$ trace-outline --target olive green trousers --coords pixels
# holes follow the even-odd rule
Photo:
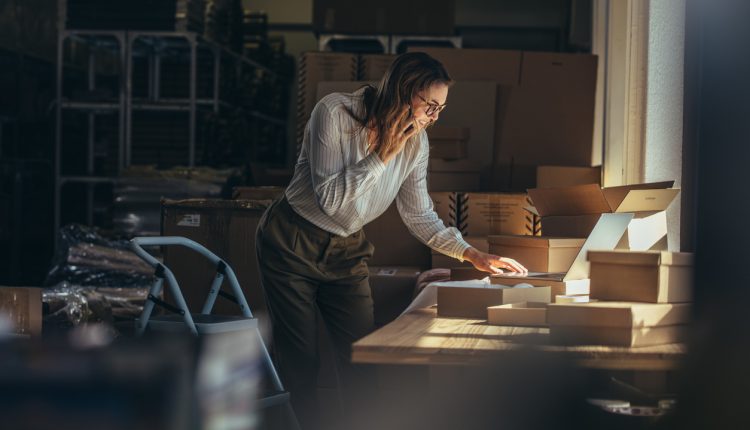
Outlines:
[[[373,304],[368,278],[368,260],[372,257],[373,247],[361,230],[347,237],[341,237],[319,228],[296,213],[286,199],[282,198],[268,208],[259,224],[256,237],[256,247],[262,285],[272,323],[274,356],[282,381],[290,392],[293,405],[302,424],[317,422],[317,376],[319,368],[318,335],[318,314],[322,317],[335,348],[342,390],[350,388],[356,390],[358,385],[372,383],[372,371],[364,367],[350,365],[351,344],[372,331],[374,327]],[[304,428],[315,428],[314,424]]]

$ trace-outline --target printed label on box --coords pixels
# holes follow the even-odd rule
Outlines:
[[[387,268],[383,269],[380,269],[377,274],[383,276],[395,276],[397,272],[397,269],[395,268]]]
[[[200,214],[188,214],[180,216],[177,226],[192,227],[200,227]]]

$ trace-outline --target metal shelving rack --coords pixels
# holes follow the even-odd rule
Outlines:
[[[93,224],[94,202],[94,187],[99,184],[113,183],[123,170],[131,165],[133,142],[133,111],[169,112],[188,112],[189,124],[187,154],[188,167],[196,165],[196,129],[198,108],[206,108],[217,114],[222,107],[239,108],[223,100],[220,88],[222,61],[226,59],[237,68],[236,73],[240,75],[242,67],[250,67],[256,73],[267,73],[276,76],[276,72],[268,67],[209,40],[197,33],[185,31],[124,31],[67,30],[61,21],[57,45],[56,89],[57,95],[55,141],[55,195],[54,210],[55,228],[59,228],[61,221],[62,190],[65,185],[73,183],[85,184],[87,224]],[[87,90],[92,92],[96,90],[95,52],[102,49],[119,52],[119,92],[114,100],[89,101],[66,99],[64,95],[65,52],[66,42],[72,40],[83,43],[94,48],[89,51],[87,68],[85,72],[87,79]],[[74,110],[85,112],[88,119],[86,170],[85,175],[67,175],[62,172],[61,159],[63,148],[63,111]],[[161,98],[160,84],[161,78],[161,59],[160,50],[175,44],[187,44],[189,51],[189,89],[187,98]],[[115,114],[118,118],[116,175],[95,176],[94,140],[96,117],[101,114]],[[134,57],[137,53],[134,44],[144,41],[154,48],[148,55],[148,93],[146,98],[134,98],[133,93],[133,73]],[[197,98],[197,52],[199,48],[209,50],[213,56],[212,96],[207,98]],[[286,126],[286,119],[250,109],[243,112],[249,117],[282,127]]]

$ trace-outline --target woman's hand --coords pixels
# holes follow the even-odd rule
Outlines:
[[[388,130],[388,137],[385,139],[386,145],[377,147],[376,152],[383,162],[387,164],[389,160],[401,152],[404,148],[408,140],[419,132],[419,129],[411,117],[409,108],[407,106],[397,119],[396,124]]]
[[[505,271],[525,274],[529,272],[525,267],[513,259],[494,255],[482,252],[470,246],[464,253],[463,258],[473,264],[476,269],[493,274],[505,273]]]

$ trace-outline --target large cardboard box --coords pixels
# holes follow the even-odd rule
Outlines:
[[[538,166],[536,170],[536,188],[555,188],[578,185],[593,184],[601,185],[601,166],[589,167],[553,166]]]
[[[435,1],[417,0],[407,2],[392,0],[383,0],[376,2],[354,2],[342,0],[315,0],[312,7],[313,19],[313,28],[316,33],[361,34],[401,34],[432,35],[453,35],[455,20],[455,0],[439,0]]]
[[[481,173],[478,171],[437,171],[430,168],[428,171],[427,182],[428,180],[428,190],[437,192],[452,191],[479,191],[481,188]]]
[[[568,344],[598,344],[630,347],[679,342],[684,341],[688,333],[687,324],[690,320],[690,304],[654,304],[623,302],[590,302],[581,303],[549,304],[547,311],[547,320],[550,327],[550,334],[553,341]]]
[[[0,317],[8,321],[11,325],[12,332],[21,336],[40,337],[42,333],[42,289],[34,287],[20,287],[0,286]]]
[[[440,117],[434,128],[441,127],[453,127],[469,129],[466,135],[466,157],[451,160],[438,158],[431,151],[430,171],[455,172],[478,171],[480,175],[480,187],[476,190],[489,190],[489,183],[491,178],[493,149],[491,143],[495,132],[496,84],[491,81],[460,81],[451,86],[446,103],[448,108],[441,112]],[[428,129],[431,146],[434,131]],[[458,190],[461,191],[470,191],[470,189]]]
[[[497,193],[463,192],[452,193],[448,192],[431,192],[430,194],[439,217],[447,224],[456,227],[466,236],[486,236],[496,234],[530,234],[533,230],[533,223],[525,207],[528,203],[526,195],[521,193]]]
[[[226,261],[233,269],[249,305],[254,314],[258,314],[262,324],[266,324],[264,317],[266,310],[256,258],[255,245],[255,235],[258,224],[270,201],[199,199],[188,200],[162,200],[162,224],[161,233],[165,236],[181,236],[196,241]],[[194,312],[200,312],[216,273],[216,268],[208,259],[187,248],[178,246],[164,247],[164,262],[174,273],[189,309]],[[213,313],[221,315],[241,315],[239,307],[234,303],[219,297],[215,304]],[[167,289],[165,295],[167,302],[175,303]]]
[[[359,58],[358,79],[361,81],[380,81],[396,57],[396,55],[388,54],[361,54]]]
[[[425,269],[430,267],[431,257],[431,250],[410,233],[403,221],[394,202],[382,215],[364,226],[363,230],[368,241],[375,247],[373,257],[369,263],[373,266],[409,266]]]
[[[437,124],[427,129],[430,146],[430,158],[452,160],[467,158],[468,154],[468,148],[467,144],[470,136],[470,129],[467,127],[461,127],[442,125]]]
[[[664,244],[667,231],[665,211],[679,193],[679,189],[672,188],[673,181],[602,188],[595,184],[591,184],[556,188],[539,188],[527,190],[534,206],[528,210],[542,218],[542,234],[549,236],[578,237],[587,237],[596,223],[600,213],[635,213],[635,220],[628,227],[627,235],[623,239],[620,246],[626,246],[633,250],[645,250]]]
[[[414,294],[417,279],[421,273],[421,268],[417,267],[389,266],[369,266],[370,275],[369,280],[374,304],[375,322],[377,326],[385,325],[400,315],[408,306],[411,302]]]
[[[540,52],[523,52],[519,83],[511,89],[506,100],[507,106],[506,114],[497,125],[497,133],[495,143],[495,162],[501,164],[513,163],[524,165],[546,165],[589,166],[601,164],[601,149],[593,146],[593,129],[597,68],[597,56],[588,54],[546,53]]]
[[[490,284],[483,287],[470,287],[438,286],[437,296],[438,308],[438,316],[445,317],[459,317],[466,318],[487,319],[487,307],[512,303],[529,302],[542,302],[549,303],[551,296],[551,289],[547,287],[519,288],[502,288]]]
[[[356,54],[325,52],[306,52],[301,54],[298,63],[298,91],[297,95],[296,130],[297,145],[301,145],[304,134],[304,130],[317,100],[318,83],[324,81],[353,81],[357,79],[358,60]]]
[[[489,252],[496,255],[512,258],[520,262],[531,272],[563,272],[568,270],[575,259],[585,240],[580,238],[559,238],[532,236],[506,235],[492,235],[487,238],[489,245]]]
[[[593,146],[593,121],[597,58],[592,55],[511,51],[505,50],[426,48],[413,48],[428,53],[443,63],[453,78],[458,81],[490,80],[496,83],[495,134],[493,140],[493,164],[490,190],[518,191],[535,186],[536,165],[566,165],[587,167],[601,164],[601,148]]]
[[[473,265],[468,261],[461,262],[458,260],[440,253],[436,251],[432,250],[431,259],[431,268],[445,268],[468,267],[473,267]],[[463,238],[471,246],[483,252],[488,252],[489,247],[488,242],[486,237],[469,237],[467,236]]]
[[[530,302],[523,302],[487,307],[488,317],[488,323],[494,325],[529,326],[547,326],[546,315],[548,303]]]
[[[693,265],[694,257],[692,253],[669,252],[592,251],[591,251],[587,254],[591,272],[591,295],[592,299],[660,303],[671,303],[688,302],[692,300],[693,275]]]

